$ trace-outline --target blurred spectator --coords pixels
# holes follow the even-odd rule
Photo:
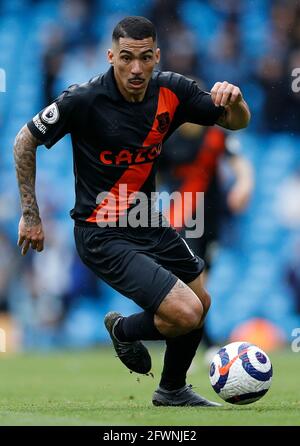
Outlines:
[[[161,189],[166,188],[171,192],[176,190],[182,193],[187,192],[204,192],[204,233],[202,237],[188,240],[189,245],[199,256],[204,258],[209,269],[211,262],[211,252],[219,239],[221,234],[222,221],[227,214],[234,215],[243,212],[251,196],[253,185],[253,177],[251,165],[246,159],[239,154],[239,142],[220,128],[210,127],[206,128],[193,124],[186,123],[165,143],[160,164],[160,177]],[[229,163],[233,173],[233,179],[225,182],[224,163]],[[193,215],[198,204],[193,201],[191,209],[184,209]],[[175,220],[174,214],[170,213],[171,223]]]
[[[95,16],[95,12],[96,4],[95,0],[64,0],[61,7],[62,15],[62,26],[64,30],[67,52],[81,45],[91,44],[94,40],[93,25],[93,20]]]
[[[290,287],[292,294],[294,298],[294,303],[296,311],[300,316],[300,238],[295,245],[295,249],[288,265],[286,273],[287,282]]]
[[[9,292],[10,282],[13,278],[16,267],[16,252],[13,247],[10,241],[5,232],[0,230],[0,312],[4,312],[8,311],[9,307]]]
[[[280,223],[288,229],[293,230],[300,231],[300,202],[299,198],[300,194],[300,168],[289,177],[285,179],[278,189],[275,202],[276,212],[278,216]]]
[[[197,125],[186,123],[165,143],[160,166],[160,172],[161,190],[166,186],[170,192],[176,190],[181,192],[182,196],[186,192],[192,192],[194,196],[198,192],[204,192],[204,234],[199,238],[189,238],[187,241],[191,249],[199,256],[205,260],[206,265],[205,278],[211,267],[218,245],[222,243],[222,228],[225,218],[231,217],[244,211],[250,199],[253,187],[253,178],[251,164],[239,154],[239,144],[237,140],[221,129],[212,127],[205,128]],[[222,173],[222,168],[223,163],[229,163],[233,173],[233,180],[224,182],[225,177]],[[199,205],[193,198],[190,210],[184,203],[184,213],[195,215],[195,209]],[[207,347],[211,347],[213,343],[205,329],[204,331],[204,341]],[[171,224],[175,227],[176,217],[171,207],[170,218]],[[184,227],[181,233],[184,237]]]
[[[63,90],[68,86],[72,84],[78,84],[83,83],[100,73],[106,71],[107,66],[107,62],[101,60],[100,51],[103,55],[103,50],[96,42],[92,45],[88,45],[79,47],[71,54],[66,55],[63,61],[59,75],[57,77],[57,81],[55,87],[56,94]]]
[[[298,0],[281,0],[278,4],[277,11],[280,9],[280,14],[277,21],[279,30],[280,29],[284,28],[285,32],[288,37],[289,41],[289,49],[293,50],[295,49],[299,49],[300,43],[300,5]],[[274,7],[272,11],[277,10]]]
[[[46,241],[45,250],[38,255],[33,255],[32,258],[31,274],[27,275],[28,281],[28,286],[31,291],[31,295],[35,302],[34,306],[36,324],[41,327],[46,326],[54,326],[58,327],[61,323],[64,314],[63,309],[63,298],[69,287],[71,279],[70,275],[71,257],[70,249],[61,232],[59,223],[48,220],[46,228]]]
[[[226,80],[231,83],[238,85],[242,88],[242,86],[250,72],[249,67],[249,62],[242,51],[241,46],[239,27],[235,19],[230,19],[225,22],[221,33],[217,35],[214,44],[209,48],[202,64],[201,71],[202,75],[206,82],[212,87],[215,82]]]
[[[78,301],[81,299],[86,299],[95,300],[99,298],[99,284],[100,280],[98,278],[90,269],[85,266],[79,257],[76,250],[74,249],[70,267],[70,272],[71,280],[69,281],[69,285],[64,297],[64,304],[66,313],[74,305],[78,305]]]
[[[284,0],[280,0],[273,3],[270,11],[271,25],[271,31],[268,44],[268,53],[259,61],[257,66],[256,77],[264,91],[263,124],[262,129],[274,132],[300,132],[300,123],[297,117],[300,103],[300,95],[293,92],[291,86],[291,75],[294,68],[300,66],[299,44],[300,40],[299,26],[300,24],[300,15],[299,2],[293,0],[288,2]]]
[[[275,1],[271,7],[270,15],[272,27],[271,42],[270,41],[271,46],[270,50],[281,57],[289,50],[289,46],[293,46],[293,41],[295,41],[294,34],[296,30],[295,28],[296,22],[295,16],[296,8],[296,1],[278,0],[280,1]]]
[[[61,15],[60,24],[48,27],[46,34],[46,39],[43,58],[44,84],[44,88],[45,104],[50,104],[57,95],[58,90],[56,82],[63,68],[65,59],[68,54],[75,52],[72,59],[74,60],[79,59],[81,66],[88,65],[90,60],[89,53],[93,56],[94,52],[93,48],[95,44],[95,36],[93,30],[93,21],[96,4],[95,0],[64,0],[61,5]],[[70,79],[63,85],[62,90],[73,83],[77,82],[82,83],[99,72],[93,70],[93,73],[86,77],[79,76],[79,79],[74,82]],[[87,55],[86,60],[82,60],[82,55],[75,53],[84,48],[84,55]],[[72,72],[76,79],[76,70]]]
[[[162,54],[163,54],[161,66],[162,70],[177,72],[182,74],[197,75],[198,66],[197,44],[195,35],[185,27],[181,20],[175,19],[169,24],[167,33],[163,42]]]
[[[285,61],[276,54],[271,54],[264,57],[260,62],[257,74],[257,78],[263,88],[264,92],[263,123],[263,129],[274,132],[287,131],[288,129],[287,102],[287,96],[289,92],[290,85],[290,77],[286,78]],[[278,100],[279,96],[282,100]]]
[[[170,26],[173,21],[177,23],[180,18],[179,8],[182,4],[182,0],[153,0],[151,7],[148,14],[149,19],[156,25],[157,29],[158,37],[159,41],[158,42],[160,47],[164,50],[165,41],[168,35]]]
[[[44,90],[44,104],[46,105],[51,103],[56,96],[55,87],[56,80],[60,72],[63,60],[65,53],[65,47],[64,34],[63,29],[57,26],[52,26],[48,31],[47,36],[47,40],[45,46],[43,58]]]

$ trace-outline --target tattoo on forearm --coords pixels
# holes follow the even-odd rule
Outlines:
[[[14,157],[19,189],[23,216],[26,225],[33,226],[40,223],[39,210],[36,199],[35,190],[36,166],[36,149],[39,144],[39,142],[30,132],[25,125],[20,131],[16,137],[14,147]]]

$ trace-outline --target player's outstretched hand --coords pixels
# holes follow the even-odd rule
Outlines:
[[[225,81],[223,82],[216,82],[211,90],[211,97],[213,102],[217,107],[222,106],[231,106],[236,103],[240,102],[243,98],[240,89],[236,86]]]
[[[24,218],[22,216],[19,223],[18,240],[18,246],[21,247],[21,254],[25,256],[30,246],[34,250],[41,252],[44,247],[44,234],[42,225],[41,221],[39,224],[29,227],[31,226],[26,225]]]

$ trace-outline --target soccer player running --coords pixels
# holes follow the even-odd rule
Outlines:
[[[160,385],[154,393],[152,401],[155,406],[219,406],[194,392],[191,386],[186,384],[186,375],[201,339],[203,322],[210,306],[210,298],[202,283],[203,260],[193,253],[174,228],[166,225],[162,217],[152,225],[152,210],[146,225],[124,225],[120,220],[135,206],[134,199],[141,191],[151,202],[151,194],[155,189],[155,175],[163,141],[185,121],[207,126],[216,124],[234,131],[248,126],[250,113],[239,88],[225,81],[216,83],[209,94],[201,90],[195,82],[175,73],[153,71],[160,58],[160,52],[156,42],[156,29],[150,21],[142,17],[127,17],[117,24],[112,34],[112,49],[108,50],[109,71],[83,84],[71,86],[20,130],[15,140],[14,155],[21,199],[22,215],[19,225],[19,243],[23,256],[31,248],[39,252],[44,248],[44,234],[35,192],[36,148],[43,143],[49,149],[67,133],[71,134],[73,147],[76,202],[71,214],[75,222],[74,232],[77,249],[82,261],[103,280],[125,296],[137,303],[144,311],[125,318],[118,312],[108,312],[104,321],[119,359],[132,371],[145,374],[151,370],[151,356],[141,340],[166,340],[166,348]],[[114,210],[109,209],[115,203]]]

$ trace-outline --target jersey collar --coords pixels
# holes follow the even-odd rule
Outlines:
[[[108,94],[110,98],[114,101],[123,101],[127,102],[120,92],[117,86],[114,75],[114,70],[112,66],[111,66],[108,71],[104,74],[104,80],[106,85],[108,89]],[[155,86],[155,82],[152,75],[152,77],[150,81],[144,98],[142,102],[146,99],[150,98],[154,95],[156,90]]]

